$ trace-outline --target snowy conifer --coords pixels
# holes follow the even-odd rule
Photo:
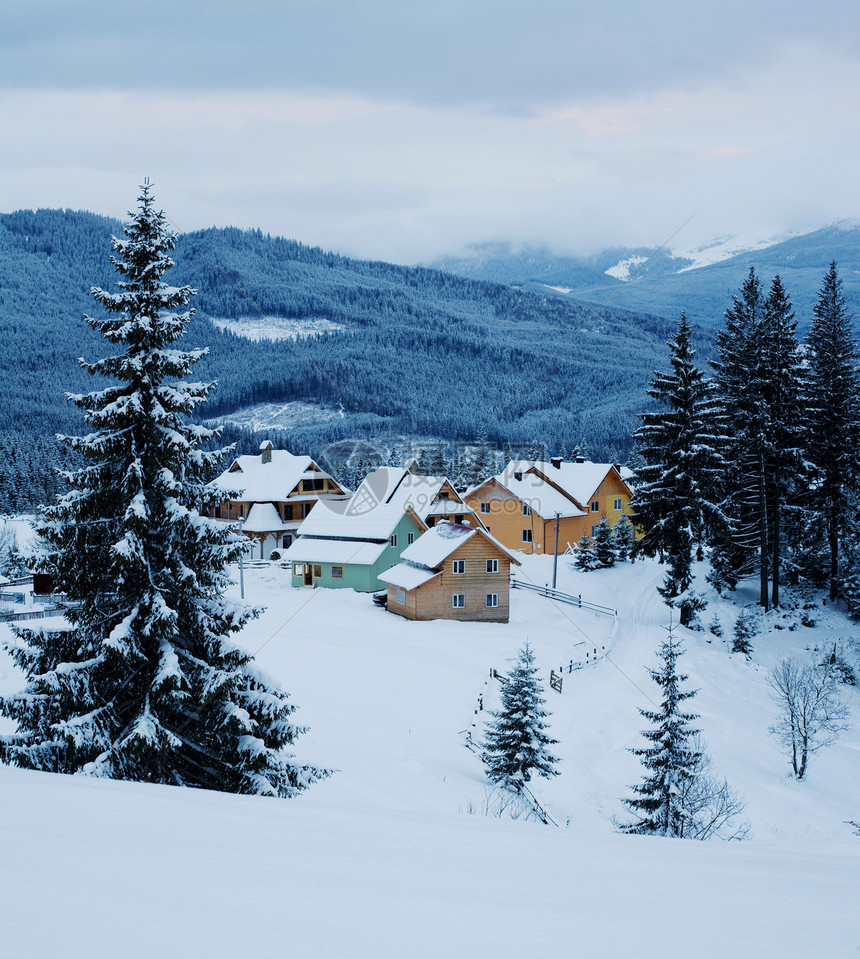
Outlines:
[[[205,483],[224,452],[204,452],[201,448],[214,431],[184,422],[184,416],[205,401],[214,384],[185,381],[186,373],[207,351],[178,349],[192,311],[181,312],[194,292],[190,287],[172,287],[162,281],[176,240],[154,203],[148,181],[124,238],[113,238],[115,268],[122,277],[117,294],[93,288],[92,294],[109,316],[86,320],[123,352],[84,366],[90,373],[108,378],[103,390],[70,397],[82,410],[92,430],[86,436],[64,437],[65,443],[84,457],[86,465],[64,475],[71,490],[45,511],[40,530],[52,549],[43,567],[53,574],[56,588],[69,596],[68,630],[19,629],[10,651],[29,681],[23,693],[0,699],[0,711],[18,723],[18,731],[0,740],[3,759],[26,768],[286,797],[297,793],[323,773],[294,763],[287,749],[302,729],[292,724],[289,697],[257,668],[249,654],[229,640],[255,612],[225,600],[226,563],[238,557],[244,541],[223,524],[200,515],[225,497]]]
[[[644,537],[635,544],[635,551],[667,558],[669,567],[660,591],[670,605],[676,605],[684,610],[682,624],[688,625],[689,610],[683,599],[692,585],[692,557],[694,545],[701,547],[707,525],[716,523],[721,515],[713,501],[719,467],[718,442],[713,430],[713,404],[710,386],[693,362],[695,354],[690,345],[691,329],[683,313],[676,334],[670,345],[671,373],[655,373],[647,393],[663,406],[658,411],[640,414],[643,425],[636,433],[640,466],[638,471],[634,504],[634,523],[644,531]]]
[[[860,373],[858,369],[858,350],[835,261],[827,273],[814,310],[814,320],[807,340],[808,380],[807,408],[809,457],[816,467],[816,481],[812,484],[811,509],[818,521],[815,526],[825,531],[827,567],[831,599],[840,593],[840,580],[848,571],[843,557],[844,537],[853,518],[849,509],[850,494],[860,489]]]
[[[604,516],[597,527],[594,539],[594,548],[593,546],[594,557],[598,565],[604,567],[610,567],[614,565],[616,558],[614,546],[612,527]]]
[[[588,535],[584,533],[578,543],[574,560],[574,565],[579,571],[586,572],[597,569],[598,563],[592,543]]]
[[[613,546],[617,560],[621,562],[627,561],[631,554],[635,540],[635,532],[633,527],[626,514],[622,514],[613,529]]]
[[[695,776],[701,753],[695,748],[695,737],[698,731],[689,726],[698,716],[682,711],[681,704],[694,696],[696,692],[681,689],[688,677],[677,673],[677,661],[683,651],[670,630],[669,637],[661,646],[659,654],[662,664],[660,670],[648,670],[661,692],[661,702],[656,710],[640,710],[641,715],[653,725],[641,733],[651,745],[631,750],[647,771],[643,782],[632,787],[635,796],[623,801],[638,817],[637,821],[623,826],[625,832],[679,837],[684,836],[686,813],[683,796]]]
[[[501,690],[502,708],[491,713],[493,721],[487,725],[484,746],[488,776],[491,781],[507,787],[516,788],[530,780],[533,775],[548,777],[559,774],[554,767],[557,760],[547,748],[557,742],[546,734],[548,713],[540,707],[545,703],[542,684],[538,681],[533,651],[527,642],[519,653],[517,662],[504,682]]]

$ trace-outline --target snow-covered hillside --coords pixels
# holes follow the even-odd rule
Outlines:
[[[611,824],[642,770],[628,747],[641,745],[639,707],[650,707],[656,689],[644,667],[653,665],[668,613],[654,590],[662,571],[650,561],[584,574],[560,564],[558,587],[620,610],[617,619],[514,590],[510,625],[406,622],[348,590],[293,590],[285,571],[271,566],[245,572],[247,598],[268,608],[245,632],[245,643],[291,693],[310,731],[297,742],[298,758],[338,771],[294,801],[279,801],[0,769],[3,810],[4,953],[13,956],[233,956],[246,952],[321,957],[698,956],[848,957],[860,946],[855,910],[860,883],[860,841],[844,820],[860,818],[860,695],[846,686],[845,695],[854,708],[850,728],[834,746],[813,758],[807,782],[796,783],[768,728],[775,718],[765,679],[777,659],[857,634],[856,627],[828,607],[774,615],[748,663],[709,632],[685,632],[687,652],[680,664],[700,693],[691,701],[718,773],[745,797],[752,836],[746,843],[702,843],[618,835]],[[562,695],[546,689],[561,776],[533,787],[561,828],[486,816],[487,794],[480,760],[463,746],[480,698],[491,707],[499,694],[489,669],[504,670],[528,637],[545,675],[590,648],[606,646],[609,654],[595,665],[565,675]],[[705,622],[717,611],[728,636],[745,594],[728,601],[713,597]],[[551,559],[525,557],[521,575],[542,585],[551,578]],[[16,688],[21,681],[6,656],[0,662],[0,692]]]

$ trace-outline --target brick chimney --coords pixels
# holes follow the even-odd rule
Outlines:
[[[261,456],[261,463],[266,464],[271,463],[273,446],[271,441],[266,440],[262,442],[260,446]]]

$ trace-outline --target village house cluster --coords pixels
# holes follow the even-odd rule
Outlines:
[[[262,443],[259,456],[241,455],[214,482],[225,494],[225,501],[214,510],[214,518],[237,524],[263,557],[289,565],[294,587],[348,588],[371,593],[386,591],[388,609],[407,618],[508,622],[511,566],[520,565],[515,552],[550,555],[572,551],[584,535],[593,538],[602,519],[613,525],[630,510],[629,472],[617,465],[552,458],[549,462],[511,461],[503,471],[461,494],[446,477],[422,475],[414,458],[401,467],[380,467],[369,473],[352,493],[310,458],[275,449],[269,441]]]

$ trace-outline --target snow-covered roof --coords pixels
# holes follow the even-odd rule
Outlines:
[[[281,554],[286,561],[347,564],[372,565],[381,555],[387,546],[387,542],[381,543],[361,542],[301,537],[296,540]]]
[[[285,450],[270,450],[271,460],[264,463],[264,455],[242,455],[235,459],[229,468],[215,479],[212,484],[215,488],[229,490],[234,489],[242,491],[240,498],[247,502],[276,502],[286,500],[292,490],[304,479],[330,478],[329,474],[314,468],[316,465],[310,456],[297,456]]]
[[[432,569],[443,563],[448,556],[477,533],[477,528],[453,523],[446,521],[442,521],[424,533],[403,551],[401,558],[411,563]]]
[[[382,581],[407,590],[412,590],[440,575],[442,572],[406,563],[401,563],[380,574],[378,578]]]
[[[332,536],[371,540],[387,540],[403,517],[404,510],[397,504],[380,504],[365,511],[355,512],[352,508],[354,499],[350,501],[320,501],[316,503],[298,530],[300,536],[330,537]]]
[[[282,520],[275,506],[271,503],[255,503],[250,510],[248,516],[242,524],[242,530],[247,533],[252,532],[260,533],[265,532],[271,533],[283,531],[289,528]]]
[[[514,563],[520,565],[519,560],[483,528],[463,525],[446,521],[442,521],[424,533],[403,551],[401,559],[411,564],[432,569],[439,566],[464,543],[476,535],[481,536],[491,543]]]
[[[333,536],[383,540],[389,537],[407,510],[411,509],[422,522],[429,515],[475,514],[472,508],[462,502],[445,477],[434,477],[417,474],[404,467],[380,467],[366,476],[349,501],[321,500],[312,509],[299,530],[301,536]]]
[[[562,462],[556,467],[552,462],[534,461],[512,461],[493,479],[531,507],[533,511],[545,519],[551,518],[557,513],[565,517],[586,515],[591,498],[609,472],[614,468],[614,464],[585,462]],[[469,492],[475,493],[484,483]]]

